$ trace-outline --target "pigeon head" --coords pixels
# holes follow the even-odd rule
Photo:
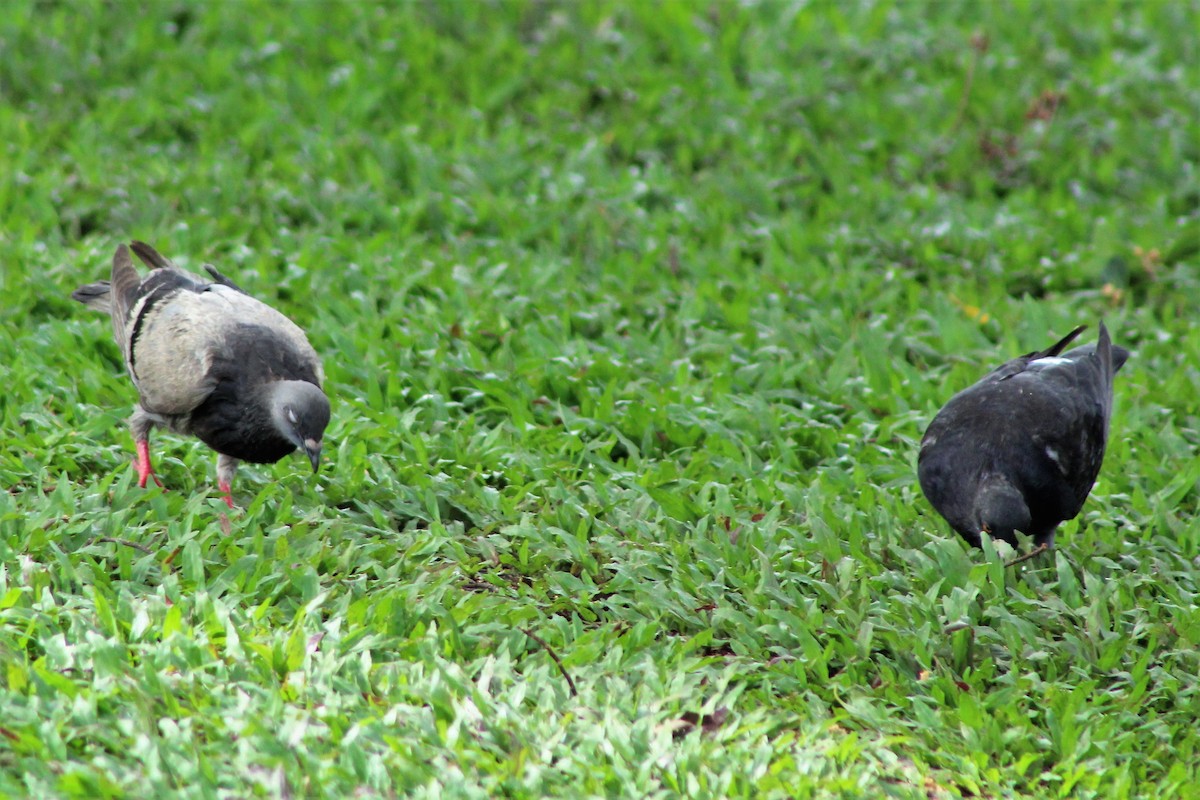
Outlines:
[[[1007,481],[993,478],[985,481],[976,497],[975,509],[977,513],[976,533],[989,535],[993,539],[1000,539],[1015,547],[1018,544],[1014,533],[1018,530],[1028,532],[1032,521],[1030,511],[1022,494]]]
[[[271,416],[278,432],[307,455],[315,473],[319,466],[323,434],[330,418],[330,407],[329,400],[319,387],[306,381],[282,380],[271,384],[270,397]]]

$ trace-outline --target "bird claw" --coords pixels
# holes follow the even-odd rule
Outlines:
[[[135,467],[138,467],[139,478],[138,483],[139,488],[146,488],[148,480],[152,479],[155,485],[162,489],[164,485],[162,482],[153,471],[143,472],[140,468],[136,461],[134,461]]]

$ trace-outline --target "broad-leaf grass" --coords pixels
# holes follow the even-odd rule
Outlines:
[[[1200,9],[1194,4],[399,3],[27,4],[0,13],[0,290],[3,294],[0,495],[0,794],[17,797],[1043,797],[1183,796],[1198,784],[1198,532],[1200,176]],[[209,451],[196,441],[156,434],[153,443],[166,490],[136,488],[124,420],[135,397],[106,322],[67,298],[75,286],[105,276],[116,242],[144,238],[188,268],[210,261],[303,325],[324,358],[335,411],[318,477],[298,458],[242,469],[226,535]],[[998,362],[1100,319],[1135,353],[1119,377],[1112,443],[1093,496],[1049,557],[1006,571],[1003,552],[967,550],[920,496],[913,464],[922,429],[943,401]]]

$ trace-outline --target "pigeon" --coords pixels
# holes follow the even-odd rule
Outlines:
[[[998,367],[974,385],[956,394],[937,414],[923,436],[918,459],[919,484],[930,503],[968,543],[978,547],[984,534],[1017,547],[1016,530],[1033,536],[1036,547],[1030,555],[1052,548],[1057,525],[1079,514],[1102,465],[1111,413],[1114,376],[1130,355],[1126,349],[1113,345],[1102,322],[1097,343],[1062,352],[1087,326],[1080,326],[1046,350],[1018,357]]]
[[[139,396],[130,424],[136,447],[135,463],[141,488],[152,478],[161,486],[149,459],[149,432],[156,426],[197,437],[218,453],[217,466],[218,488],[229,508],[234,508],[231,485],[239,462],[273,463],[299,448],[307,455],[315,473],[319,466],[323,435],[330,418],[330,402],[322,390],[323,372],[320,360],[300,328],[278,311],[248,295],[211,265],[205,265],[211,281],[181,269],[146,243],[136,241],[116,247],[110,280],[81,286],[71,298],[111,315],[114,333]],[[133,265],[129,249],[152,270],[143,277]]]

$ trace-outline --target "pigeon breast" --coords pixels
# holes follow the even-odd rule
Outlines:
[[[220,344],[208,351],[207,381],[212,387],[202,402],[191,411],[188,424],[191,432],[215,450],[238,459],[260,463],[273,463],[293,451],[296,446],[280,433],[272,419],[266,387],[277,380],[304,381],[319,386],[322,378],[319,364],[306,348],[299,347],[289,330],[276,325],[239,322],[219,331]]]

